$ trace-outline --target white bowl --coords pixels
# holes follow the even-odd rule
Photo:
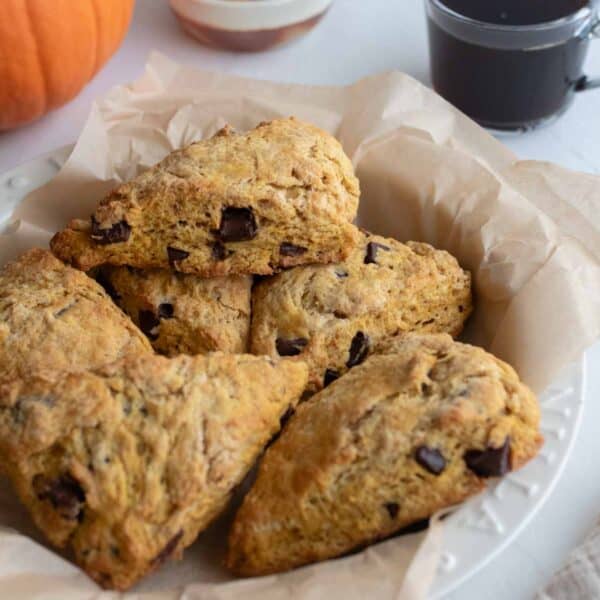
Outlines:
[[[204,44],[240,51],[260,51],[288,41],[293,38],[303,34],[315,26],[331,5],[334,0],[170,0],[170,5],[184,30]]]

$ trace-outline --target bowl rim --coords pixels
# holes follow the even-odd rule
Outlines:
[[[301,2],[304,0],[185,0],[188,2],[195,4],[218,7],[226,6],[230,8],[240,8],[249,9],[249,3],[255,2],[258,6],[255,8],[261,8],[269,6],[278,7],[284,6],[288,4],[292,4]]]
[[[246,32],[285,27],[302,22],[324,12],[333,4],[334,0],[169,0],[171,8],[179,17],[197,24],[232,31],[241,31]]]

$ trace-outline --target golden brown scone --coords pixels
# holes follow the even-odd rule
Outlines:
[[[75,371],[97,368],[128,355],[153,351],[146,338],[110,299],[101,286],[81,272],[63,264],[47,250],[32,249],[0,270],[0,380],[35,374],[48,377],[57,371]]]
[[[242,480],[270,438],[279,430],[281,416],[296,402],[306,382],[306,365],[262,357],[215,353],[209,356],[182,356],[172,359],[154,355],[145,355],[109,366],[97,374],[83,373],[66,375],[54,384],[42,379],[7,383],[0,394],[0,457],[19,495],[37,525],[54,545],[70,547],[77,563],[102,586],[124,590],[172,556],[178,556],[225,507],[235,486]]]
[[[459,334],[472,309],[470,274],[462,269],[453,256],[423,243],[414,242],[402,243],[396,240],[362,232],[360,242],[344,262],[333,265],[312,265],[294,268],[262,282],[253,290],[253,311],[251,333],[251,353],[275,356],[295,356],[309,365],[309,388],[314,391],[320,389],[366,358],[371,348],[386,338],[405,331]]]
[[[252,280],[251,276],[235,276],[205,279],[192,275],[163,270],[141,270],[128,267],[106,267],[102,268],[98,279],[115,301],[145,333],[155,350],[168,356],[183,354],[204,354],[211,351],[242,353],[247,352],[250,322],[250,304]]]
[[[273,573],[336,556],[390,535],[409,524],[425,519],[441,508],[455,504],[484,488],[489,477],[500,476],[533,458],[543,440],[539,432],[539,409],[533,393],[520,381],[514,370],[482,349],[452,341],[449,336],[407,334],[382,350],[300,406],[261,461],[257,479],[237,513],[230,535],[226,565],[235,573],[246,576]]]
[[[246,134],[237,134],[226,128],[214,137],[172,153],[157,165],[128,183],[119,186],[99,204],[90,222],[75,221],[52,239],[51,246],[57,256],[84,270],[104,263],[149,268],[169,268],[210,277],[232,274],[268,274],[297,264],[334,262],[347,256],[356,241],[357,231],[351,223],[357,212],[359,187],[350,161],[335,138],[314,126],[289,118],[264,123]]]

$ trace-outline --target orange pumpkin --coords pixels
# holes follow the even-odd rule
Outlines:
[[[103,65],[119,46],[127,30],[135,0],[0,0],[0,130],[12,128],[36,119],[73,98]]]

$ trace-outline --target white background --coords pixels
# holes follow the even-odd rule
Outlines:
[[[263,79],[318,84],[349,83],[367,74],[392,69],[402,70],[429,84],[426,31],[422,0],[338,0],[319,26],[304,38],[289,45],[263,54],[241,55],[203,48],[181,32],[165,0],[138,0],[132,27],[119,52],[75,100],[36,123],[14,132],[0,133],[0,173],[45,152],[74,141],[84,122],[93,100],[114,85],[132,80],[140,74],[149,51],[158,49],[179,61],[212,70],[221,70]],[[576,543],[582,539],[600,514],[600,344],[588,352],[588,379],[582,430],[564,474],[551,498],[514,543],[493,561],[448,597],[452,600],[519,599],[531,598],[536,589],[546,581]],[[519,157],[553,161],[569,168],[600,174],[600,89],[579,95],[570,111],[553,126],[525,136],[503,140]],[[598,40],[589,57],[587,68],[589,75],[600,77],[600,44]]]

